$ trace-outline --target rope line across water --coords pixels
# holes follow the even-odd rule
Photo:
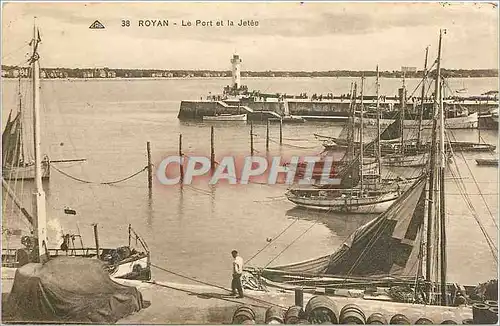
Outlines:
[[[128,180],[134,177],[147,170],[147,166],[131,175],[128,176],[118,180],[106,182],[98,182],[86,180],[76,177],[75,177],[71,175],[52,165],[51,164],[51,168],[55,169],[57,171],[67,177],[76,181],[82,182],[84,183],[95,184],[108,185],[120,183]]]
[[[183,278],[190,280],[194,282],[221,289],[229,292],[233,291],[229,289],[219,285],[199,280],[189,276],[181,274],[180,273],[169,270],[155,264],[151,263],[151,266],[160,270],[177,276]],[[244,297],[258,302],[263,303],[269,306],[274,306],[286,309],[287,307],[260,299],[256,298],[247,295]]]

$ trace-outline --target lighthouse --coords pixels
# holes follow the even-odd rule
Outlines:
[[[241,86],[241,73],[240,75],[241,69],[241,64],[242,60],[240,58],[238,54],[233,54],[233,56],[231,60],[232,68],[232,85],[233,89],[239,89]]]

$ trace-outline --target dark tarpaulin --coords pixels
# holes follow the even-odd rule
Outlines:
[[[55,257],[44,264],[32,263],[17,269],[12,290],[8,297],[4,319],[19,322],[66,323],[115,323],[120,319],[144,308],[142,295],[135,287],[125,286],[114,282],[103,268],[103,263],[97,259],[73,257]]]
[[[333,254],[302,262],[292,264],[270,267],[269,270],[278,270],[292,273],[325,274],[346,277],[358,277],[392,276],[399,277],[416,276],[419,266],[419,255],[421,239],[421,231],[424,220],[425,196],[426,177],[422,176],[385,212],[356,230],[346,242]]]

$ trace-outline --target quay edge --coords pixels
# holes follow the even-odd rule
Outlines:
[[[250,98],[242,98],[238,99],[204,100],[181,100],[177,118],[182,121],[195,120],[202,120],[204,116],[212,116],[218,114],[247,114],[248,120],[253,121],[266,121],[269,119],[279,119],[286,116],[302,117],[309,121],[337,121],[344,122],[348,119],[349,103],[349,99],[314,100],[306,99],[290,99],[279,101],[275,99],[267,101],[257,100]],[[493,109],[498,107],[498,102],[476,102],[474,101],[458,102],[449,101],[445,103],[445,109],[452,111],[465,108],[469,113],[482,112],[488,112]],[[390,100],[380,103],[380,107],[387,112],[393,112],[399,109],[399,101]],[[375,99],[369,99],[364,101],[365,105],[370,106],[371,104],[375,105]],[[425,103],[425,109],[432,110],[432,103]]]

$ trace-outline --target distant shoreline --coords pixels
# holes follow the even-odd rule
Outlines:
[[[41,68],[41,75],[43,79],[58,78],[99,79],[130,78],[138,79],[141,78],[212,78],[231,78],[232,72],[227,70],[175,70],[153,69],[116,69],[105,67],[100,68]],[[352,78],[369,77],[376,77],[376,71],[366,70],[342,70],[320,71],[254,71],[249,70],[241,72],[241,78],[322,78],[326,77],[333,78],[348,77]],[[498,77],[498,69],[443,69],[441,71],[441,75],[446,78],[473,78]],[[424,74],[422,70],[405,71],[404,76],[402,71],[391,70],[379,71],[380,78],[423,78]],[[29,67],[12,66],[2,65],[2,78],[17,78],[20,76],[25,77],[29,76]],[[431,78],[435,71],[429,74]]]
[[[85,78],[81,77],[58,77],[54,78],[41,78],[41,80],[52,80],[71,81],[75,80],[92,81],[105,81],[128,80],[207,80],[212,79],[231,80],[231,77],[108,77],[110,78],[102,77]],[[322,79],[351,78],[360,78],[360,76],[332,76],[310,77],[289,77],[277,76],[273,77],[265,76],[254,76],[250,77],[242,77],[242,80],[249,79]],[[496,78],[499,76],[481,76],[467,77],[455,76],[453,77],[447,77],[454,79],[468,79],[491,78]],[[18,81],[19,77],[4,77],[1,79],[8,80]],[[399,79],[402,77],[379,77],[386,79]],[[418,77],[404,77],[407,79],[422,79]],[[21,79],[28,79],[31,77],[21,77]],[[376,78],[373,76],[369,76],[365,78]]]

